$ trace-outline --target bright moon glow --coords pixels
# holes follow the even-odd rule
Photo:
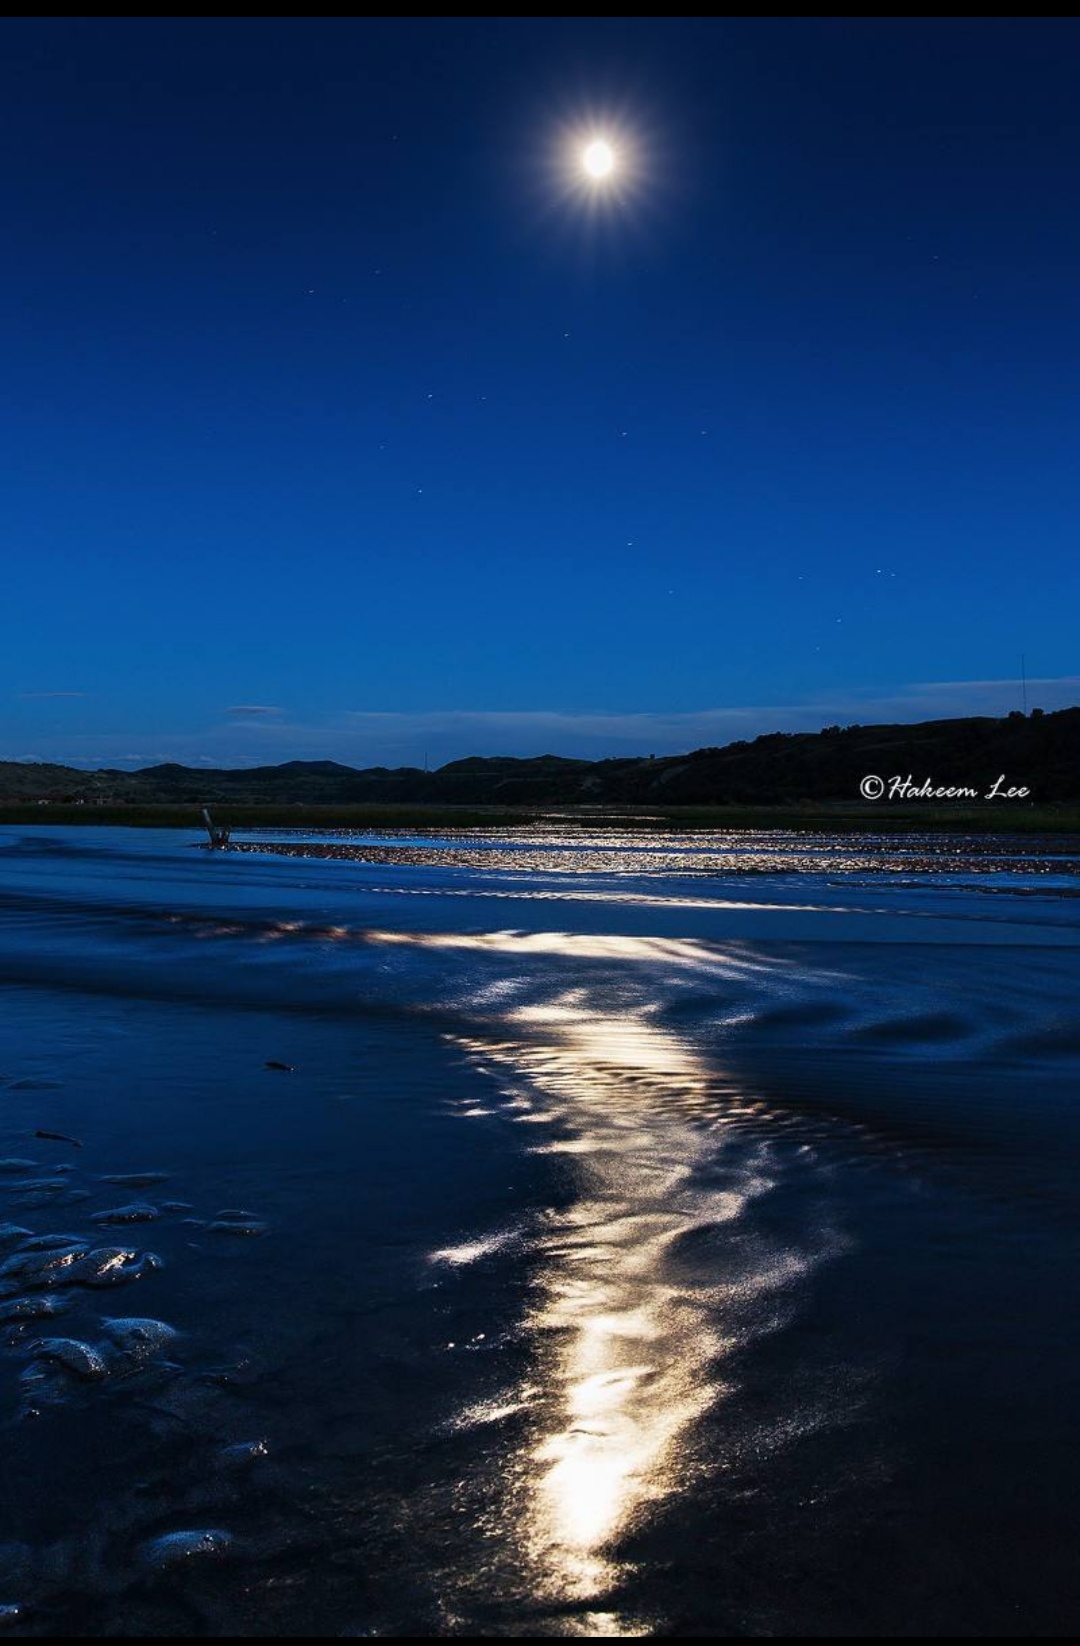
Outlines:
[[[553,204],[560,204],[591,232],[622,224],[646,202],[652,165],[644,138],[627,117],[623,118],[616,109],[586,109],[555,127],[545,167]]]
[[[603,179],[612,172],[615,162],[615,156],[609,144],[602,140],[594,140],[583,150],[582,162],[587,173],[595,179]]]

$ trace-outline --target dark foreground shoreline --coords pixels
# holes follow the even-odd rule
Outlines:
[[[785,830],[861,834],[937,830],[978,834],[1035,834],[1080,835],[1080,804],[1038,805],[1005,802],[969,806],[911,801],[887,806],[813,803],[786,805],[647,808],[551,806],[541,807],[450,806],[441,804],[359,805],[250,804],[214,806],[214,817],[233,828],[356,829],[390,828],[441,831],[467,829],[513,830],[556,824],[561,828],[720,830]],[[23,803],[0,806],[0,825],[118,825],[142,828],[191,828],[202,832],[197,805],[99,805]]]

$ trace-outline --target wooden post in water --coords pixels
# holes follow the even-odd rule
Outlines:
[[[202,811],[202,819],[208,834],[210,848],[228,848],[230,837],[230,831],[227,826],[214,823],[208,808],[204,807]]]

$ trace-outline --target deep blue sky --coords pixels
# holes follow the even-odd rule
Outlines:
[[[1080,294],[1080,27],[1052,20],[5,21],[1,26],[5,551],[0,756],[143,764],[161,757],[236,763],[305,756],[397,764],[483,752],[656,753],[775,728],[1010,709],[1023,652],[1035,701],[1051,708],[1080,699],[1076,654]],[[628,156],[622,197],[599,206],[559,170],[567,134],[613,130]]]

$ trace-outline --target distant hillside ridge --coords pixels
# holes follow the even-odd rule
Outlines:
[[[829,727],[818,733],[776,733],[674,756],[614,758],[595,761],[558,757],[473,757],[455,760],[432,772],[412,767],[359,769],[326,759],[238,769],[202,769],[169,762],[132,772],[106,769],[89,772],[50,763],[0,762],[0,804],[45,801],[121,805],[287,804],[330,805],[357,804],[707,806],[859,801],[863,777],[900,778],[941,787],[973,787],[981,797],[1002,776],[1010,786],[1028,788],[1033,804],[1080,801],[1080,706],[1053,712],[938,720],[913,724]]]

